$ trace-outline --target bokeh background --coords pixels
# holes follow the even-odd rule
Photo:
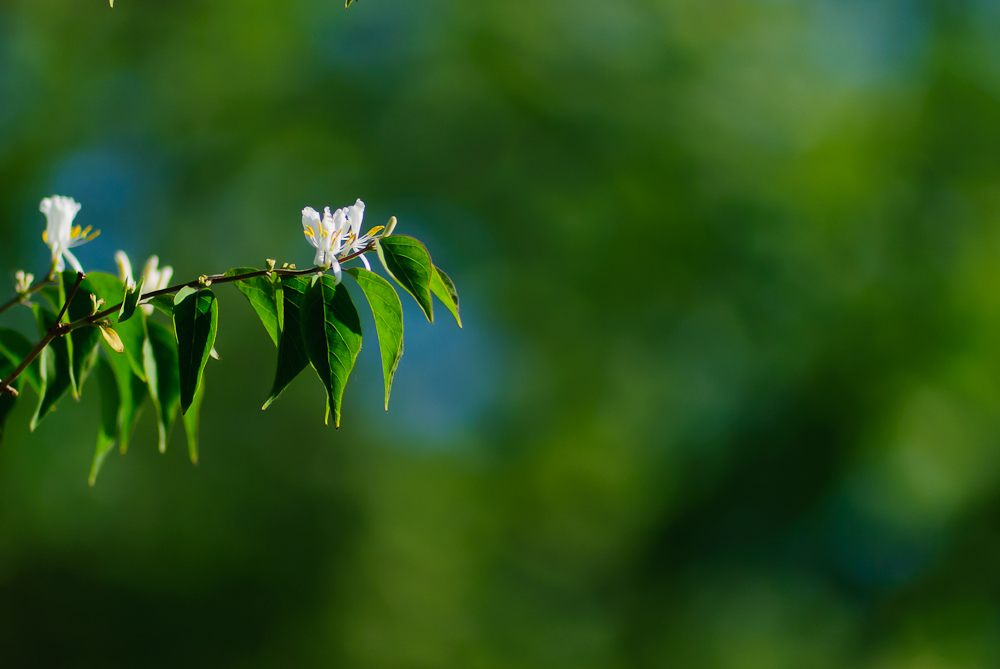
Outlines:
[[[0,663],[5,666],[660,667],[1000,667],[1000,4],[987,0],[615,0],[360,0],[347,12],[338,0],[117,1],[0,0],[0,277],[11,293],[15,269],[45,272],[39,199],[57,192],[84,204],[78,220],[104,233],[77,254],[87,268],[113,271],[112,253],[122,247],[139,263],[153,252],[185,278],[265,261],[309,263],[298,210],[365,200],[371,226],[395,215],[458,283],[466,327],[460,331],[441,307],[432,326],[406,301],[406,346],[388,415],[382,411],[378,348],[369,338],[347,390],[342,429],[324,428],[322,386],[304,374],[268,412],[258,410],[273,377],[274,348],[237,290],[221,288],[219,353],[207,372],[200,465],[190,466],[180,430],[161,457],[148,410],[128,455],[109,458],[95,488],[86,485],[98,420],[94,388],[27,433],[32,401],[19,404],[0,450]],[[26,310],[4,321],[30,332]]]

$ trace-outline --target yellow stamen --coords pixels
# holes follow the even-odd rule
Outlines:
[[[94,239],[99,236],[101,232],[100,230],[96,230],[86,238],[86,242],[92,241]]]
[[[325,238],[328,236],[328,232],[326,230],[322,229],[321,230],[321,238]]]
[[[306,226],[305,234],[309,237],[313,237],[315,236],[315,232],[311,226]]]
[[[79,234],[84,237],[85,237],[90,234],[91,230],[92,230],[92,226],[88,226]]]
[[[382,230],[383,230],[385,226],[377,226],[373,228],[367,233],[367,236],[371,236],[376,234]]]
[[[71,230],[71,238],[75,239],[76,238],[80,236],[81,230],[81,226],[77,225],[78,226],[74,226]]]
[[[42,234],[43,242],[47,243],[47,230],[44,230]]]

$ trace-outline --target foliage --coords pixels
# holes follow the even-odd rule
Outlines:
[[[277,270],[271,260],[265,270],[245,266],[175,286],[167,286],[153,257],[138,282],[133,281],[127,256],[119,251],[120,278],[99,272],[56,271],[64,250],[53,244],[53,270],[40,283],[19,285],[17,295],[2,307],[3,311],[20,304],[31,307],[42,339],[34,346],[16,330],[0,328],[0,429],[26,386],[35,389],[39,401],[30,427],[34,430],[68,392],[79,400],[85,383],[96,367],[100,397],[98,437],[90,472],[91,485],[116,442],[124,454],[147,396],[153,405],[160,451],[164,453],[173,426],[181,415],[192,463],[198,462],[198,426],[204,389],[204,373],[210,357],[218,357],[214,348],[219,324],[219,304],[212,284],[234,283],[252,307],[277,350],[273,387],[263,406],[265,410],[308,365],[316,372],[326,391],[326,423],[332,412],[334,427],[340,427],[343,393],[362,346],[362,325],[351,295],[341,281],[340,264],[376,249],[388,274],[416,300],[430,321],[432,291],[458,319],[458,296],[451,281],[434,265],[423,244],[408,236],[389,236],[396,224],[393,218],[380,236],[359,234],[360,220],[352,222],[347,212],[336,230],[327,228],[334,218],[328,208],[316,231],[307,226],[307,237],[336,235],[339,258],[328,257],[325,265],[299,271],[287,265]],[[386,411],[393,378],[403,351],[403,313],[399,297],[392,285],[369,269],[358,267],[345,271],[358,283],[373,312],[383,364]],[[29,300],[36,293],[47,299],[50,309]],[[66,239],[80,237],[73,228]],[[147,284],[156,290],[142,293]],[[70,226],[74,212],[63,225]],[[152,304],[162,313],[156,317]]]

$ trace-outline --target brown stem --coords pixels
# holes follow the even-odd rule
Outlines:
[[[77,279],[60,311],[56,320],[42,339],[7,378],[0,381],[0,395],[5,393],[17,396],[17,391],[10,385],[31,363],[52,340],[76,329],[90,325],[118,311],[122,302],[81,319],[68,323],[60,323],[70,303],[75,296],[85,276],[83,273],[78,273]],[[227,276],[223,274],[209,276],[147,293],[139,300],[139,304],[146,304],[149,299],[162,295],[175,293],[186,287],[196,288],[204,283],[228,283],[250,278],[274,274],[294,276],[311,274],[326,271],[318,266],[303,270],[282,269],[260,270],[239,275]],[[338,260],[342,263],[360,256],[374,248],[374,241],[363,249]],[[45,280],[31,289],[32,294],[53,277],[51,273]],[[21,296],[4,306],[4,308],[18,302]]]
[[[0,394],[6,393],[16,396],[17,392],[11,385],[16,378],[25,370],[53,339],[66,333],[71,329],[69,323],[60,323],[86,275],[78,271],[76,281],[70,291],[60,311],[55,320],[43,337],[8,377],[0,381]]]

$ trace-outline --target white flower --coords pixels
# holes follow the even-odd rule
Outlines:
[[[377,226],[364,235],[360,235],[365,207],[364,201],[357,199],[354,205],[343,208],[348,222],[349,227],[342,256],[363,251],[375,236],[382,230],[384,226]],[[359,257],[367,269],[371,271],[370,264],[364,254]]]
[[[302,210],[302,220],[303,230],[307,240],[316,250],[314,265],[328,269],[333,269],[337,284],[341,281],[341,267],[336,255],[340,252],[347,223],[345,212],[342,208],[332,213],[329,207],[325,208],[322,218],[312,207],[307,207]]]
[[[136,284],[133,276],[130,262],[126,254],[122,249],[115,253],[115,260],[118,268],[120,280],[124,283],[130,292],[135,290]]]
[[[90,225],[85,229],[71,224],[81,207],[73,198],[60,196],[42,199],[39,209],[47,217],[47,226],[43,234],[43,240],[52,250],[52,266],[57,271],[61,271],[65,268],[64,259],[68,260],[73,269],[82,273],[82,266],[69,249],[91,241],[99,235],[100,231],[91,232]]]
[[[153,291],[160,290],[168,286],[173,273],[172,267],[166,266],[161,269],[158,268],[158,256],[152,255],[145,263],[141,276],[143,280],[142,295]],[[114,256],[119,270],[119,278],[133,291],[136,286],[136,282],[133,277],[130,261],[124,251],[119,250]],[[144,304],[140,307],[147,316],[153,312],[153,305]]]

